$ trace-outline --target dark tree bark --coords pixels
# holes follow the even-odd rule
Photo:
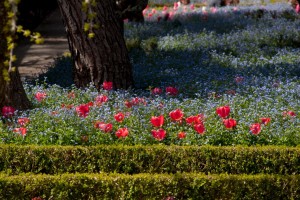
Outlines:
[[[116,1],[106,0],[97,1],[97,5],[91,9],[98,15],[93,22],[100,25],[99,29],[94,29],[95,38],[89,38],[87,33],[84,30],[84,23],[88,22],[86,14],[82,10],[82,0],[58,0],[58,3],[66,29],[70,49],[74,62],[74,80],[77,87],[86,87],[91,81],[99,90],[104,81],[109,81],[113,82],[114,88],[127,88],[133,85],[132,70],[126,45],[123,36],[120,21],[116,14]]]
[[[4,65],[4,62],[7,58],[7,44],[5,38],[10,35],[10,31],[4,28],[7,24],[7,12],[4,6],[4,2],[2,0],[0,3],[0,36],[1,40],[0,41],[0,110],[4,106],[12,106],[17,109],[21,110],[30,108],[31,104],[27,97],[22,84],[19,73],[17,69],[13,72],[7,73],[7,66]]]

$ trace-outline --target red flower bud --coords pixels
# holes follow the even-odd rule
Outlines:
[[[223,107],[219,107],[216,109],[216,113],[222,118],[225,118],[229,116],[230,111],[230,107],[228,106],[221,106]]]

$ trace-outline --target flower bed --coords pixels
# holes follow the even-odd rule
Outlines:
[[[72,86],[63,88],[56,85],[26,85],[26,90],[36,109],[20,112],[8,107],[2,108],[2,121],[0,125],[2,143],[29,144],[87,145],[110,144],[125,144],[132,145],[143,144],[209,145],[282,145],[295,146],[300,144],[299,112],[300,108],[299,61],[299,53],[300,35],[298,15],[289,7],[279,7],[275,5],[264,8],[263,14],[256,12],[255,7],[228,8],[204,11],[199,9],[188,12],[176,10],[175,16],[167,21],[155,21],[148,15],[145,25],[127,24],[125,33],[127,40],[136,39],[140,41],[140,46],[133,47],[130,54],[134,68],[136,90],[115,91],[110,83],[104,83],[102,91],[98,91],[91,86],[81,90]],[[149,12],[159,15],[172,8],[160,11],[146,10],[145,14]]]

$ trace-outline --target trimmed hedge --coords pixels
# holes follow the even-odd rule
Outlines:
[[[294,175],[281,176],[277,175],[209,175],[184,173],[171,175],[163,174],[140,174],[136,175],[114,174],[68,174],[52,176],[53,175],[36,175],[24,174],[17,176],[0,175],[0,199],[31,199],[39,197],[43,199],[73,199],[141,199],[165,199],[169,198],[184,199],[264,199],[300,199],[300,175]]]
[[[162,145],[144,146],[95,146],[87,147],[77,146],[73,147],[69,146],[32,146],[0,145],[0,170],[10,174],[26,173],[28,172],[50,174],[75,173],[87,173],[112,172],[133,174],[142,173],[166,173],[189,172],[198,172],[218,174],[218,173],[241,174],[256,174],[260,173],[273,174],[300,174],[300,148],[294,147],[279,147],[275,146],[253,147],[224,147],[202,146],[166,146]]]

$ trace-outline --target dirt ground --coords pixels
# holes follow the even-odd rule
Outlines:
[[[57,9],[52,13],[33,31],[41,33],[41,34],[46,41],[42,44],[38,45],[33,43],[29,41],[22,41],[15,50],[15,55],[17,56],[17,60],[15,64],[18,68],[21,75],[22,80],[33,79],[39,75],[46,72],[49,67],[54,62],[54,58],[58,57],[69,51],[68,43],[65,31],[59,10]]]

